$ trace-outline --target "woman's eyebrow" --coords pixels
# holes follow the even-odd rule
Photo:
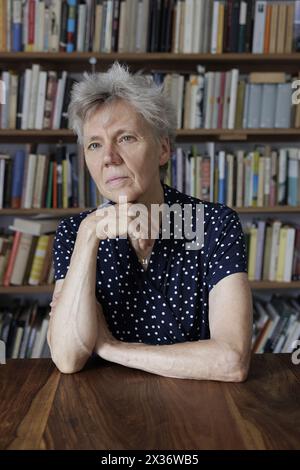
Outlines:
[[[116,131],[113,135],[113,137],[117,136],[118,135],[126,132],[129,133],[136,133],[136,131],[132,129],[126,128],[122,129],[120,129]],[[102,137],[99,135],[94,135],[90,137],[89,136],[85,136],[84,139],[89,142],[93,140],[101,140]]]

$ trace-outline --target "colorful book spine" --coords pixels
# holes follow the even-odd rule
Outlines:
[[[31,285],[39,285],[42,272],[43,268],[44,261],[46,254],[47,249],[49,240],[49,235],[41,235],[38,240],[38,241],[34,257],[30,274],[28,283]]]
[[[22,51],[22,1],[20,0],[14,0],[12,6],[12,51],[14,52],[18,52]]]
[[[75,29],[76,31],[76,6],[77,0],[68,0],[68,10],[67,31],[67,52],[74,52],[75,48],[76,40]]]
[[[225,151],[221,151],[219,152],[218,161],[219,176],[218,187],[218,202],[222,204],[225,204],[226,198],[226,181],[225,177],[226,171],[226,158]]]
[[[10,252],[6,269],[3,280],[3,285],[6,287],[10,285],[10,281],[12,274],[15,261],[20,241],[21,237],[21,232],[17,231],[16,231],[14,235],[13,241],[12,248]]]
[[[23,179],[25,163],[25,152],[22,150],[17,150],[15,154],[13,168],[12,194],[11,206],[16,209],[21,207],[21,203],[23,183]]]

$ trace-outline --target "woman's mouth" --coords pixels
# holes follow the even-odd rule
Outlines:
[[[129,177],[125,176],[123,177],[117,177],[109,179],[106,183],[112,186],[116,186],[123,183],[123,181],[127,179]]]

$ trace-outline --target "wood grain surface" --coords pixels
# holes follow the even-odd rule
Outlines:
[[[98,359],[90,360],[83,371],[73,375],[60,374],[51,360],[45,359],[10,360],[0,368],[0,449],[75,449],[144,450],[259,449],[300,449],[300,365],[293,365],[289,354],[258,354],[253,357],[248,381],[241,383],[228,383],[165,378],[134,369],[127,368]]]

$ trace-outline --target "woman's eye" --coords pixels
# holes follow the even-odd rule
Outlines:
[[[99,146],[99,144],[97,143],[92,143],[88,146],[88,150],[94,150],[98,147],[92,147],[95,146]]]
[[[127,142],[131,141],[135,138],[134,137],[130,135],[126,135],[122,137],[121,140],[125,140]]]

